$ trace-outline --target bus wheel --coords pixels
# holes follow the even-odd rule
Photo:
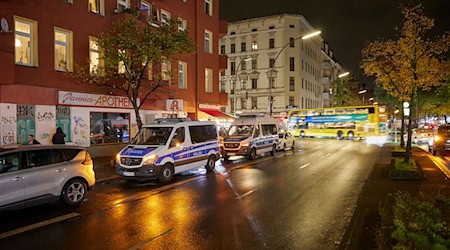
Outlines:
[[[300,137],[303,138],[305,137],[305,132],[303,131],[300,132]]]
[[[337,139],[340,140],[341,140],[343,136],[343,132],[342,131],[338,131],[337,134]]]
[[[353,140],[354,138],[354,132],[353,131],[349,131],[347,135],[347,137],[349,140]]]

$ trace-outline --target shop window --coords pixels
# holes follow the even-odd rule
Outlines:
[[[130,114],[128,113],[96,113],[91,113],[90,126],[91,129],[90,134],[91,144],[117,143],[128,142],[130,141],[129,128],[130,124],[129,120]]]
[[[15,63],[17,64],[29,66],[37,66],[37,22],[32,20],[14,16],[15,24]]]

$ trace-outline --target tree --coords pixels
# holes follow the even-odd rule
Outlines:
[[[333,106],[348,106],[361,105],[363,101],[359,98],[358,94],[359,86],[356,85],[358,84],[353,84],[351,83],[355,83],[350,81],[348,77],[344,77],[346,78],[339,78],[335,80],[332,82],[333,92]]]
[[[442,85],[444,80],[449,77],[449,72],[447,69],[448,61],[445,60],[444,55],[448,50],[450,43],[450,37],[448,33],[439,36],[432,39],[429,34],[434,24],[434,20],[424,15],[422,5],[418,5],[413,7],[402,7],[402,13],[404,18],[398,30],[399,34],[398,38],[395,40],[390,39],[382,41],[375,41],[371,43],[362,51],[363,59],[361,66],[367,76],[376,76],[378,85],[379,84],[391,95],[395,97],[402,102],[409,102],[412,118],[416,105],[418,90],[428,90],[433,87]],[[408,123],[408,139],[406,147],[406,151],[405,162],[409,162],[411,151],[412,123]]]
[[[178,24],[173,21],[156,27],[144,21],[141,21],[137,14],[124,14],[126,16],[113,23],[110,29],[106,30],[97,37],[96,43],[100,50],[99,63],[93,67],[88,65],[77,65],[72,76],[81,82],[94,85],[111,91],[115,93],[120,93],[127,96],[133,107],[136,117],[139,130],[143,125],[139,110],[151,94],[169,87],[168,80],[170,76],[170,69],[167,68],[171,59],[178,55],[191,52],[195,50],[193,42],[188,35],[188,30],[182,31],[178,31]]]

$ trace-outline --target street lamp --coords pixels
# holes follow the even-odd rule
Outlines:
[[[248,56],[243,60],[240,60],[240,61],[238,65],[235,70],[234,75],[235,80],[233,88],[234,89],[233,94],[234,92],[234,101],[233,99],[234,106],[233,113],[235,117],[236,115],[236,88],[238,80],[238,75],[237,75],[239,68],[241,65],[243,61],[246,62],[247,62],[253,59],[249,56]]]
[[[346,72],[342,73],[339,75],[337,76],[340,78],[342,78],[350,74],[350,72]]]
[[[362,94],[363,94],[362,101],[364,106],[365,104],[365,93],[368,91],[365,89],[363,90],[361,90],[357,93]]]
[[[305,40],[318,35],[321,34],[321,31],[316,31],[309,34],[302,36],[296,38],[284,45],[275,57],[274,61],[272,63],[270,71],[269,80],[269,117],[272,117],[273,102],[272,91],[273,73],[276,62],[282,51],[291,44],[300,39]]]

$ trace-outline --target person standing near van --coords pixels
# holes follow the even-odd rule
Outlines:
[[[63,139],[67,136],[66,135],[62,130],[61,127],[58,127],[55,134],[53,135],[52,139],[52,143],[55,144],[65,144],[65,140]]]
[[[29,136],[28,134],[28,139],[26,143],[27,145],[40,144],[34,137],[34,135],[30,134]]]

